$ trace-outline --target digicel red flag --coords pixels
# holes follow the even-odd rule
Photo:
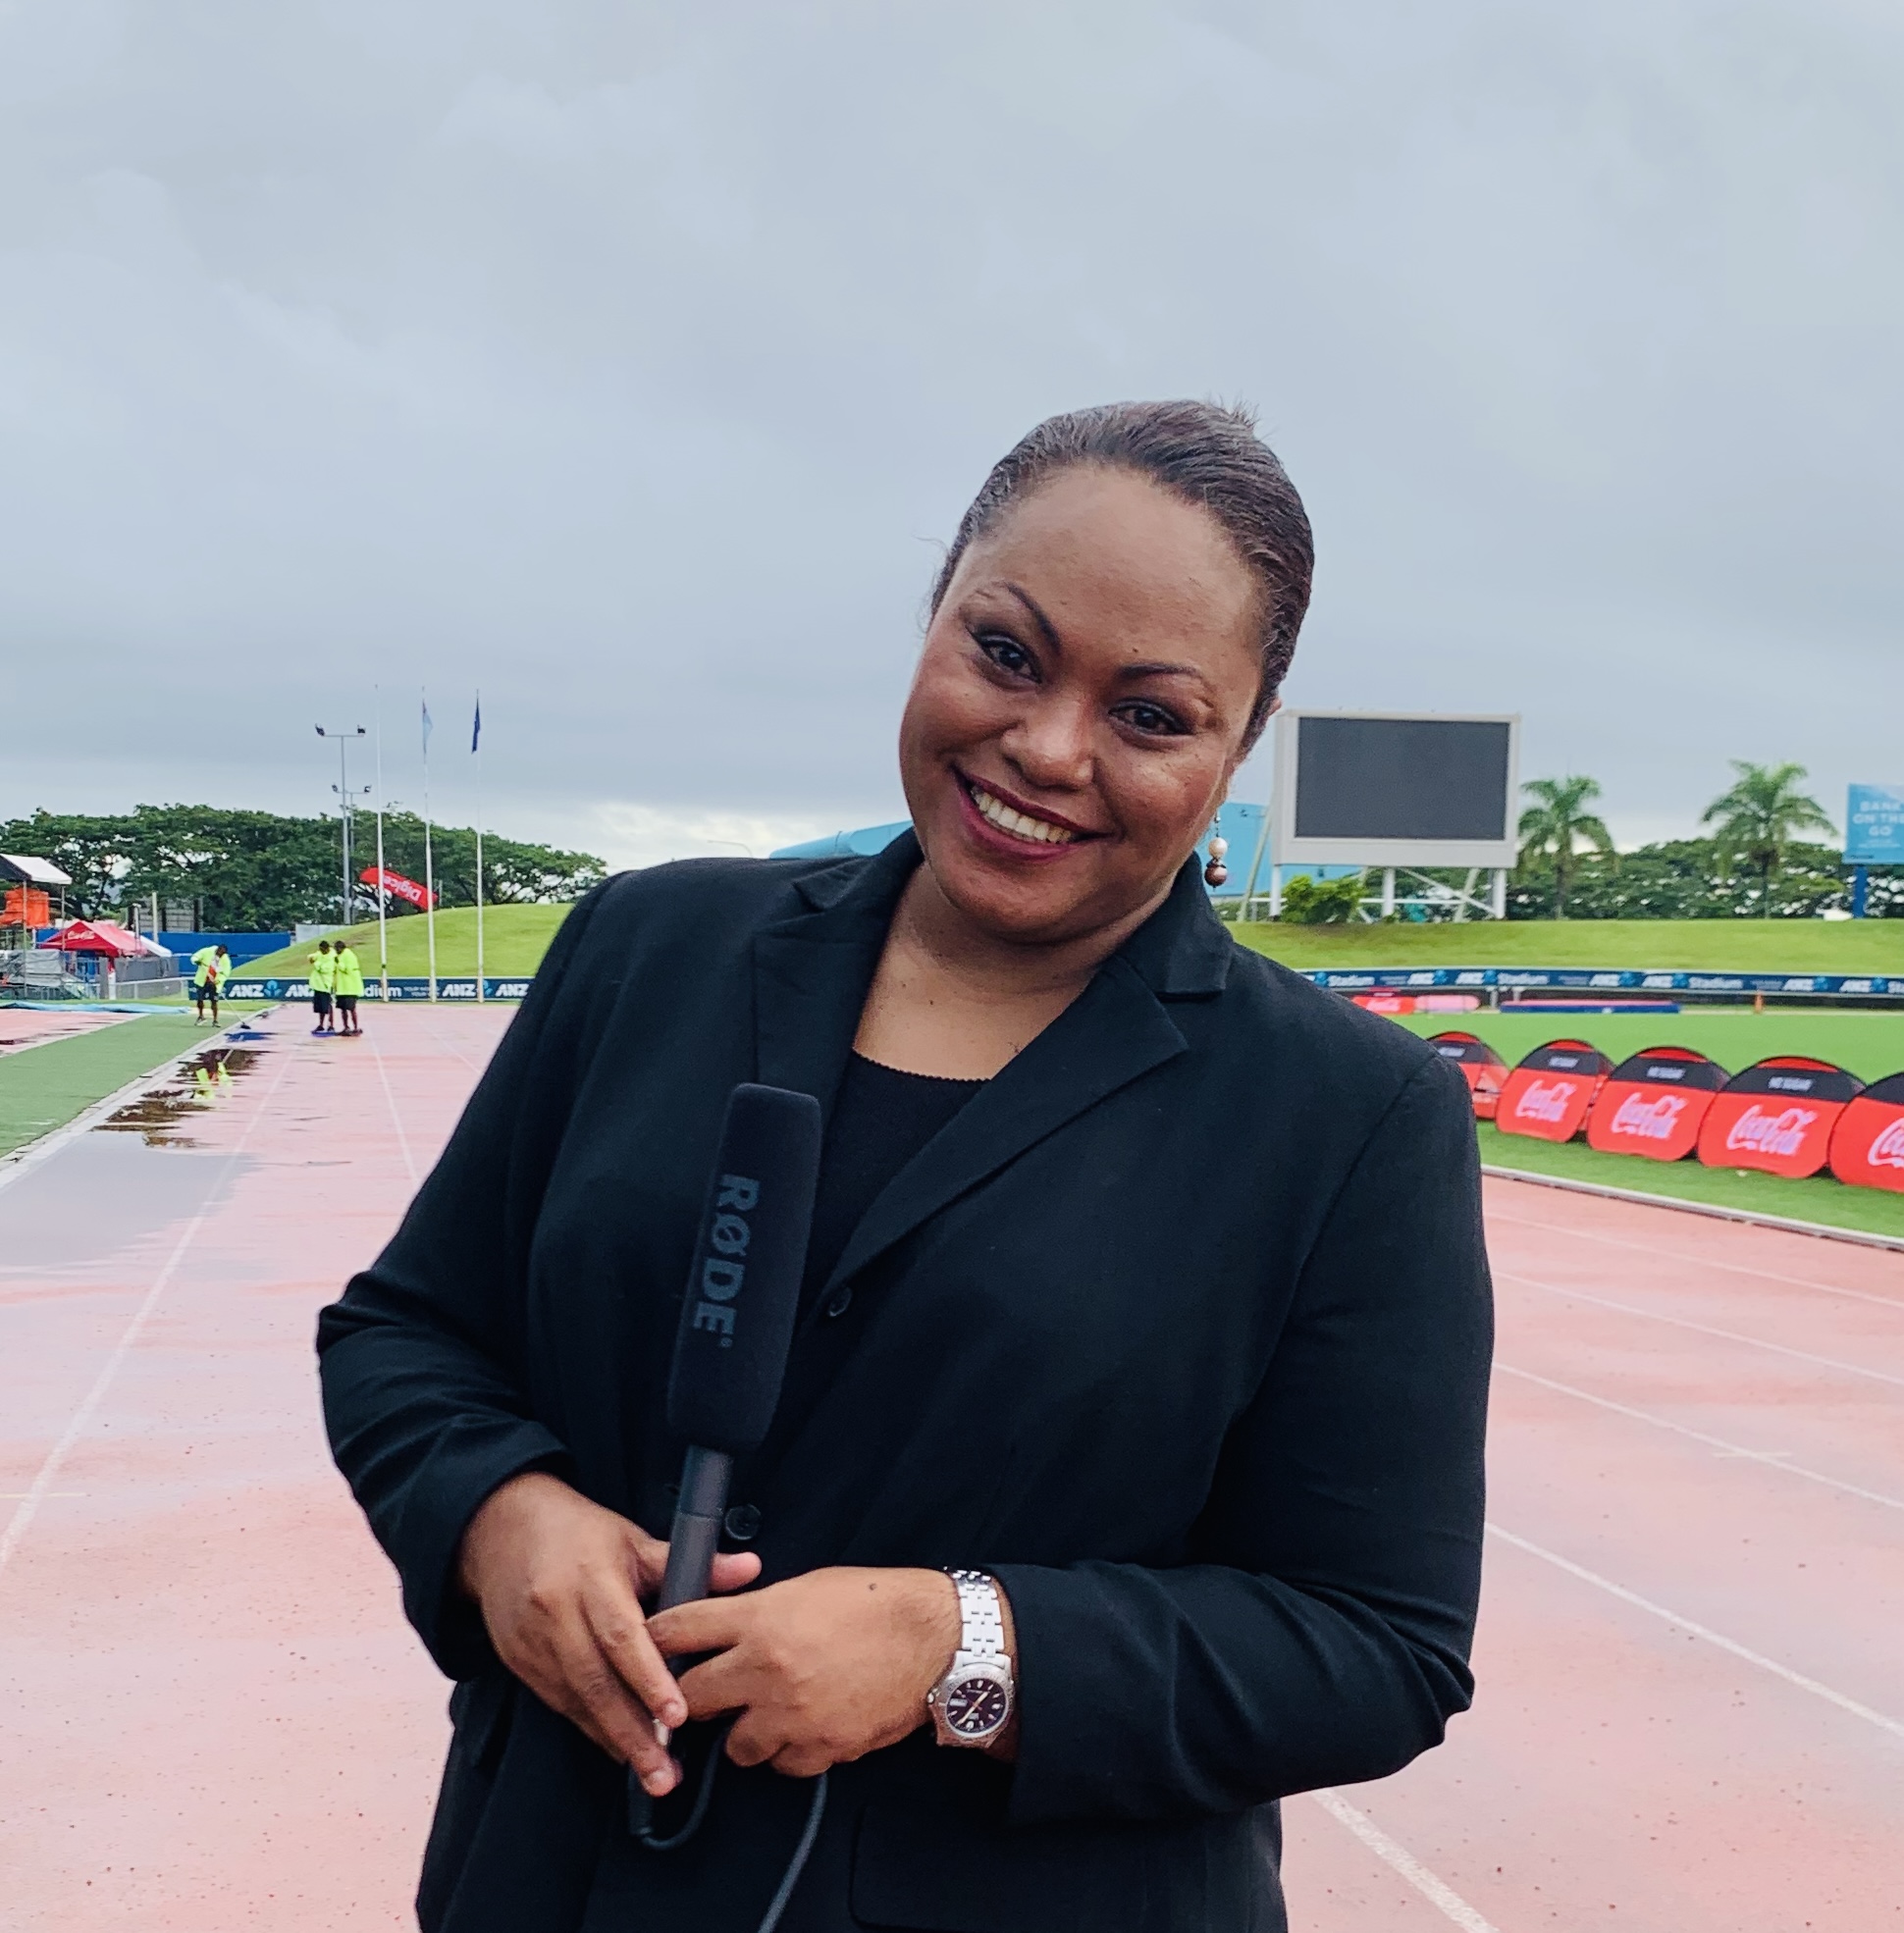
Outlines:
[[[1691,1154],[1713,1098],[1726,1084],[1726,1071],[1708,1057],[1686,1048],[1666,1046],[1646,1050],[1615,1067],[1594,1104],[1587,1127],[1588,1144],[1601,1152],[1633,1154],[1663,1161],[1677,1161]]]
[[[1700,1162],[1712,1167],[1754,1170],[1800,1179],[1817,1174],[1825,1166],[1833,1130],[1847,1104],[1861,1092],[1862,1083],[1846,1071],[1822,1061],[1797,1056],[1769,1058],[1745,1070],[1714,1097],[1698,1135]]]
[[[1502,1132],[1560,1142],[1569,1141],[1579,1133],[1600,1087],[1613,1064],[1586,1041],[1564,1039],[1549,1042],[1527,1054],[1508,1074],[1498,1100],[1495,1124]]]
[[[1904,1071],[1873,1084],[1845,1106],[1833,1131],[1830,1148],[1831,1172],[1843,1182],[1904,1193]]]
[[[427,909],[431,903],[431,895],[426,887],[418,882],[387,869],[380,870],[374,866],[365,868],[359,875],[360,883],[375,886],[420,909]]]
[[[1468,1084],[1476,1119],[1490,1120],[1495,1118],[1500,1092],[1507,1075],[1506,1062],[1494,1048],[1473,1033],[1457,1030],[1449,1030],[1431,1036],[1428,1042],[1440,1056],[1457,1065]]]

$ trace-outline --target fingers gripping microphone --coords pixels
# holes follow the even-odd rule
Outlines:
[[[688,1443],[659,1608],[705,1597],[726,1507],[733,1459],[761,1445],[778,1402],[797,1311],[820,1155],[821,1120],[819,1103],[809,1095],[764,1085],[742,1084],[730,1096],[677,1332],[666,1402],[668,1429]]]
[[[821,1109],[812,1096],[764,1085],[741,1084],[730,1096],[681,1311],[666,1398],[667,1427],[688,1443],[659,1607],[662,1609],[706,1596],[727,1503],[734,1458],[757,1449],[767,1434],[780,1394],[797,1313],[821,1150]],[[651,1802],[631,1770],[628,1781],[628,1829],[650,1851],[672,1852],[693,1837],[707,1814],[720,1754],[717,1743],[709,1754],[687,1822],[667,1838],[655,1833]],[[825,1773],[817,1778],[803,1833],[758,1933],[772,1933],[813,1850],[825,1807]],[[678,1676],[691,1660],[677,1657],[671,1665]]]

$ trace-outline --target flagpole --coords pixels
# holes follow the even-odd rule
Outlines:
[[[389,1002],[389,976],[388,971],[386,861],[384,835],[385,801],[381,762],[381,685],[375,687],[376,726],[375,759],[377,794],[377,880],[380,968],[380,1000],[386,1007]]]
[[[423,802],[424,810],[426,914],[428,950],[428,998],[434,1004],[438,999],[436,939],[434,919],[436,901],[434,881],[428,772],[428,755],[431,726],[425,690],[422,703]]]
[[[485,998],[482,773],[480,747],[481,716],[479,688],[476,694],[472,746],[476,766],[476,1001],[481,1005]]]

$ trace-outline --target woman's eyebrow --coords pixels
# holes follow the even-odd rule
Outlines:
[[[1115,675],[1123,681],[1157,676],[1171,676],[1190,677],[1207,686],[1209,682],[1207,675],[1201,668],[1192,664],[1175,663],[1163,661],[1143,661],[1119,667]]]
[[[1033,599],[1019,585],[1007,581],[1004,586],[1026,608],[1038,630],[1044,643],[1056,653],[1063,654],[1063,642],[1054,624]]]

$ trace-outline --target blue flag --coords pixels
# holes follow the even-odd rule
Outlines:
[[[421,714],[421,733],[423,750],[426,756],[433,727],[431,716],[427,703],[427,696],[422,700]]]
[[[482,723],[480,702],[480,692],[476,698],[471,746],[472,755],[478,750]]]

